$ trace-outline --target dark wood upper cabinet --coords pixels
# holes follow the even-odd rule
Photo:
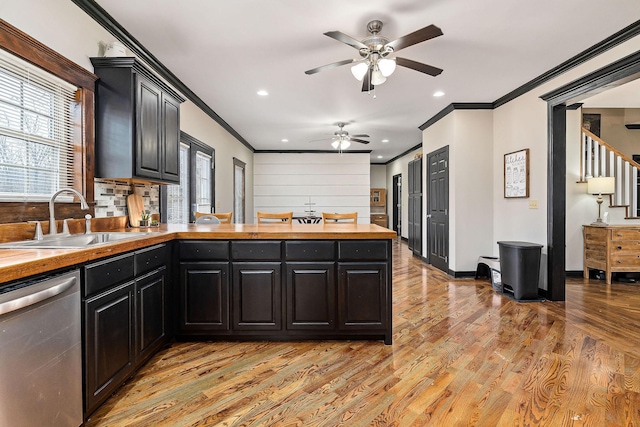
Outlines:
[[[179,183],[179,106],[184,100],[179,94],[159,79],[133,57],[122,57],[118,58],[91,58],[94,69],[99,78],[96,87],[96,141],[95,146],[96,168],[95,177],[102,178],[138,179],[163,183]]]

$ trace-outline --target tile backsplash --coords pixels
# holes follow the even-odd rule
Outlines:
[[[128,215],[126,201],[126,197],[134,192],[142,196],[144,203],[144,207],[152,213],[159,213],[159,185],[144,184],[102,179],[94,179],[95,211],[95,218]]]

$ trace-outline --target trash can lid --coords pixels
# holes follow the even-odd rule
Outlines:
[[[511,248],[535,249],[541,248],[544,246],[536,243],[517,241],[500,241],[499,240],[498,245]]]

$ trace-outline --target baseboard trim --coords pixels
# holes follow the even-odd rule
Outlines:
[[[581,270],[573,270],[569,271],[565,271],[565,275],[566,277],[575,278],[583,278],[583,271]]]
[[[448,274],[453,277],[456,278],[475,278],[476,272],[474,271],[458,271],[448,270]]]

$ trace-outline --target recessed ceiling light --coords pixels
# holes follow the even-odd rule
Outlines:
[[[380,155],[377,156],[378,159],[382,159],[384,157]]]
[[[257,93],[259,96],[267,96],[268,94],[269,93],[265,90],[261,90],[257,91]]]
[[[380,142],[387,143],[390,141],[388,139],[384,139]]]
[[[444,96],[445,93],[442,91],[437,91],[432,95],[435,97],[439,97]]]
[[[283,139],[280,141],[284,142],[288,142],[290,140],[286,139]]]

